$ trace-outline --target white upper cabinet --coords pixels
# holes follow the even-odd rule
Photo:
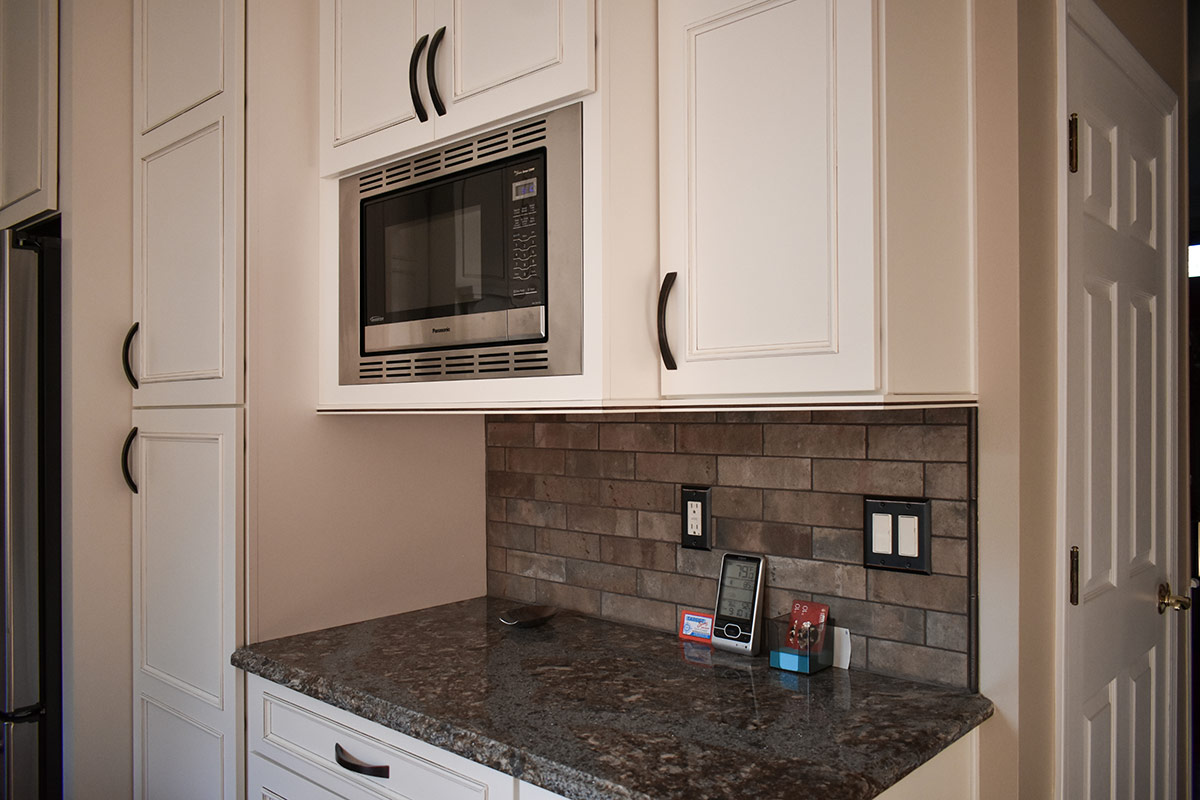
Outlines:
[[[244,13],[238,0],[207,0],[185,3],[145,0],[135,5],[134,278],[134,323],[138,326],[126,346],[126,364],[138,385],[134,392],[134,406],[234,404],[242,400],[242,286],[244,91]]]
[[[407,3],[387,0],[321,0],[321,173],[335,176],[444,138],[593,90],[595,81],[594,4],[591,0],[414,0]]]
[[[0,229],[7,228],[58,207],[58,0],[0,0]]]

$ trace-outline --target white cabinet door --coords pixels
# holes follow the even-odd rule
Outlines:
[[[662,389],[665,396],[711,396],[873,391],[879,389],[876,234],[874,16],[872,0],[768,0],[748,4],[739,0],[666,0],[659,6],[661,278],[677,275],[666,307],[666,340],[679,368],[662,370]]]
[[[593,0],[458,0],[437,3],[441,17],[437,25],[447,29],[437,53],[433,72],[447,112],[436,121],[438,138],[487,125],[533,108],[590,92],[595,86],[595,13]]]
[[[58,179],[58,0],[0,0],[0,229],[8,228],[39,214],[57,207]]]
[[[209,0],[194,4],[144,0],[135,7],[134,272],[134,321],[138,327],[126,355],[138,387],[134,392],[134,406],[235,404],[242,400],[243,269],[244,7],[239,0]],[[178,52],[186,67],[163,55]]]
[[[285,769],[262,757],[250,754],[247,764],[247,800],[349,800],[347,798]]]
[[[415,0],[321,0],[321,173],[335,174],[419,145],[434,138],[430,106],[423,100],[426,122],[418,118],[410,80],[410,64],[422,35],[425,39],[412,73],[418,80],[418,98],[423,90],[425,61],[434,21],[429,5]]]
[[[125,455],[133,486],[133,654],[135,798],[238,798],[240,755],[243,747],[242,682],[228,660],[242,639],[241,488],[242,484],[243,412],[239,409],[135,409],[132,419],[137,431]]]

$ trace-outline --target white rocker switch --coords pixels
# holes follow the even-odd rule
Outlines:
[[[873,553],[882,554],[893,554],[893,546],[892,515],[877,513],[872,515],[872,544],[871,549]]]
[[[900,515],[898,519],[899,523],[897,541],[898,541],[897,550],[898,555],[910,558],[915,558],[919,557],[918,517],[910,515]]]

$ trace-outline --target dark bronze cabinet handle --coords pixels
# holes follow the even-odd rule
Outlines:
[[[429,52],[426,63],[427,82],[433,106],[439,116],[443,116],[447,113],[437,86],[435,71],[435,62],[439,46],[446,32],[445,25],[435,32],[429,46]]]
[[[129,466],[129,455],[132,444],[138,433],[138,429],[135,425],[129,432],[122,448],[121,457],[121,468],[124,479],[130,490],[135,494],[139,494],[139,489],[137,485],[134,481]]]
[[[139,383],[132,370],[130,359],[130,350],[133,339],[139,328],[139,322],[135,321],[127,333],[122,346],[122,363],[125,374],[129,383],[135,390],[139,388]]]
[[[335,759],[338,764],[347,770],[372,777],[389,778],[391,768],[387,765],[369,765],[349,755],[340,744],[335,743]]]
[[[677,272],[670,272],[665,276],[659,292],[657,314],[657,326],[660,355],[666,370],[676,370],[677,366],[669,345],[666,329],[666,307],[670,292],[677,277]]]
[[[428,115],[421,101],[418,85],[417,74],[417,67],[422,53],[429,38],[427,34],[421,36],[414,46],[410,60],[409,69],[409,87],[415,111],[420,122],[428,121]]]

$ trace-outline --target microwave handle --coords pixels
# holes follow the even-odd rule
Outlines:
[[[443,26],[435,32],[429,45],[429,51],[426,64],[427,83],[432,103],[438,116],[443,116],[447,113],[437,86],[435,71],[435,62],[438,50],[447,28]]]
[[[410,59],[409,70],[409,86],[414,108],[420,123],[428,121],[428,116],[420,97],[417,76],[417,67],[422,53],[429,38],[428,34],[424,34],[418,40],[414,46]]]
[[[666,328],[666,306],[672,288],[677,276],[677,272],[670,272],[665,275],[659,292],[657,310],[657,329],[660,353],[664,365],[667,370],[676,370],[677,366],[669,345]]]

